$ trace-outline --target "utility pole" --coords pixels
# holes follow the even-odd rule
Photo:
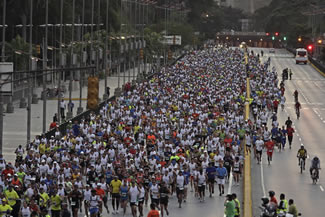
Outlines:
[[[60,40],[59,44],[60,44],[59,50],[60,60],[60,66],[59,66],[62,70],[63,66],[63,58],[62,47],[63,31],[62,26],[63,28],[63,0],[61,0],[60,3]],[[58,98],[57,96],[58,101],[57,116],[58,122],[60,125],[61,117],[60,111],[61,95],[61,77],[62,71],[59,71],[58,80]]]
[[[81,66],[85,65],[84,64],[84,31],[84,27],[85,9],[85,0],[83,0],[82,13],[82,19],[81,36]],[[79,106],[77,110],[77,114],[81,114],[83,110],[82,103],[82,97],[83,79],[83,74],[84,74],[83,70],[80,70],[79,83]]]
[[[107,93],[107,81],[108,71],[110,70],[107,70],[108,64],[108,36],[109,38],[108,31],[108,20],[109,4],[109,0],[106,0],[106,30],[105,39],[105,43],[104,64],[105,85],[104,84],[105,88],[104,91],[103,100],[106,101],[109,97]],[[111,50],[109,51],[111,52]],[[111,57],[111,53],[110,54]]]
[[[28,97],[27,116],[27,144],[29,144],[31,140],[31,108],[32,86],[31,88],[32,84],[31,78],[27,78],[28,80]],[[32,55],[32,38],[33,20],[33,0],[30,0],[30,23],[29,42],[29,70],[30,72],[28,77],[30,77],[32,69],[32,62],[33,64]]]
[[[6,0],[3,0],[3,18],[2,33],[2,58],[1,56],[2,62],[5,62],[5,38],[6,22]]]
[[[0,84],[0,153],[2,156],[3,142],[3,101],[2,84]],[[1,57],[2,62],[5,62],[5,37],[6,13],[6,0],[3,0],[3,14],[2,39],[2,59]]]
[[[46,70],[47,68],[47,56],[48,38],[48,0],[46,0],[46,14],[45,35],[45,41],[43,38],[43,69]],[[47,128],[46,127],[46,113],[47,107],[46,109],[47,103],[46,84],[46,75],[43,75],[43,119],[42,128],[42,132],[45,133]]]
[[[74,36],[75,18],[75,0],[73,0],[72,11],[72,24],[71,47],[70,62],[72,66],[73,68],[74,66],[74,53],[73,48],[74,40]],[[71,119],[73,116],[72,108],[73,110],[72,103],[72,91],[73,71],[70,71],[69,74],[69,102],[68,106],[67,119]]]

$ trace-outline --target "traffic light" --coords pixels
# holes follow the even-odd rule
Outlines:
[[[275,32],[275,36],[279,36],[279,32]]]
[[[88,87],[87,104],[87,108],[91,110],[93,110],[97,108],[99,103],[99,80],[97,76],[90,76],[92,77],[88,77]]]
[[[298,42],[302,42],[302,38],[300,37],[298,37]]]
[[[313,49],[313,45],[308,45],[307,48],[307,49],[310,53]]]
[[[287,39],[286,35],[285,37],[284,35],[283,40],[286,41]]]
[[[40,45],[36,45],[36,49],[37,55],[40,55],[41,53],[41,46]]]
[[[271,34],[268,32],[267,31],[266,36],[269,36]]]
[[[272,36],[272,40],[275,40],[275,38],[276,37]]]
[[[142,60],[144,57],[144,53],[143,49],[140,49],[140,59]]]
[[[318,44],[322,44],[323,41],[320,39],[318,40]]]

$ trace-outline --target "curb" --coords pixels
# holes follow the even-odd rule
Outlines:
[[[325,77],[325,73],[323,72],[312,63],[308,60],[308,61],[313,68],[317,71],[324,77]]]

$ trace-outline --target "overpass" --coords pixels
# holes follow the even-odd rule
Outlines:
[[[264,32],[240,32],[230,31],[228,32],[220,32],[216,33],[216,38],[215,38],[217,43],[222,43],[227,44],[230,46],[239,46],[241,42],[246,42],[247,45],[251,47],[275,48],[282,48],[283,46],[283,36],[274,37],[274,41],[272,38],[272,35],[268,34]]]

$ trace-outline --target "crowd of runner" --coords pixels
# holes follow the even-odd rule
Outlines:
[[[269,69],[270,60],[262,64],[259,58],[253,55],[249,55],[249,67],[245,66],[244,51],[237,49],[231,49],[218,47],[191,52],[172,66],[162,70],[149,80],[137,84],[114,101],[110,101],[100,110],[99,114],[91,114],[80,122],[70,124],[65,135],[58,130],[50,139],[43,136],[37,137],[25,150],[21,145],[16,149],[17,158],[15,163],[8,163],[1,157],[0,162],[1,180],[0,178],[1,216],[9,209],[12,215],[25,217],[34,216],[68,216],[69,211],[76,217],[81,212],[88,216],[97,217],[99,213],[126,214],[128,206],[134,216],[145,216],[143,207],[152,202],[153,211],[158,206],[161,216],[169,215],[168,201],[171,196],[176,194],[179,208],[185,203],[190,193],[200,202],[204,202],[207,196],[212,197],[216,191],[219,196],[225,195],[225,185],[232,172],[234,179],[234,186],[239,186],[242,175],[242,168],[245,152],[254,151],[258,164],[263,148],[267,148],[270,163],[275,144],[284,147],[289,130],[279,126],[276,116],[278,105],[283,95],[275,69]],[[234,199],[234,207],[227,211],[239,217],[240,207],[239,199]],[[253,117],[249,120],[245,120],[245,103],[251,103]],[[246,100],[246,78],[248,74],[251,79],[251,98]],[[272,130],[267,129],[268,119],[272,119]]]

